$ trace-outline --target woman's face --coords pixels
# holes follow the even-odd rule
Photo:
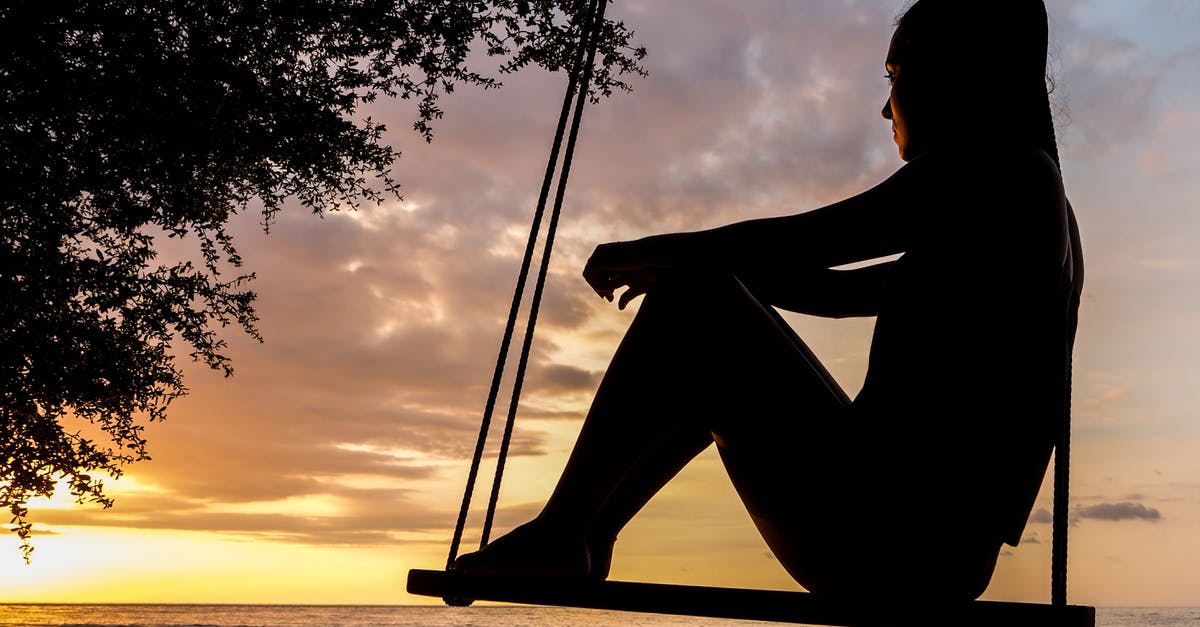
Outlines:
[[[894,140],[897,145],[901,159],[907,162],[918,156],[927,149],[930,138],[927,125],[922,123],[923,115],[929,108],[923,101],[925,94],[918,87],[912,76],[911,67],[905,68],[905,56],[906,40],[904,34],[905,28],[902,26],[897,28],[891,42],[885,63],[886,74],[892,87],[889,96],[882,110],[883,117],[892,122]]]

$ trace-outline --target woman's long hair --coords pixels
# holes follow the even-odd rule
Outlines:
[[[1058,165],[1059,157],[1049,99],[1050,83],[1047,78],[1048,20],[1043,0],[1001,0],[989,3],[978,0],[918,0],[898,19],[897,26],[903,37],[905,73],[918,74],[933,103],[937,101],[937,114],[948,137],[974,137],[983,132],[999,141],[1036,146],[1046,151]]]

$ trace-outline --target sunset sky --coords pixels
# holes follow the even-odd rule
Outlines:
[[[230,330],[233,379],[191,364],[185,369],[190,395],[174,403],[168,422],[147,427],[153,460],[132,466],[126,477],[108,484],[117,501],[111,510],[72,505],[68,498],[36,503],[33,564],[22,565],[15,537],[0,542],[0,601],[75,602],[434,603],[403,592],[407,569],[442,567],[566,77],[529,70],[506,78],[503,90],[455,92],[429,146],[410,130],[415,113],[406,103],[381,103],[368,113],[390,121],[390,141],[405,152],[394,168],[406,199],[320,217],[292,207],[266,233],[252,210],[233,221],[247,269],[256,272],[263,345]],[[608,14],[627,23],[648,51],[648,77],[587,111],[554,257],[497,523],[504,529],[533,516],[553,486],[597,381],[634,311],[621,311],[593,295],[578,275],[595,243],[812,209],[869,187],[901,166],[880,109],[888,91],[882,62],[901,0],[616,0]],[[1200,285],[1200,3],[1190,0],[1050,0],[1054,97],[1067,191],[1078,214],[1088,267],[1075,360],[1070,601],[1101,605],[1200,605]],[[798,589],[761,542],[711,450],[689,467],[635,519],[618,542],[613,579]],[[1042,601],[1049,597],[1048,485],[1020,546],[1004,553],[986,599]],[[851,395],[862,383],[873,319],[831,320],[787,316]],[[944,531],[949,510],[930,510],[926,537],[895,549],[896,560],[916,562]],[[999,53],[959,81],[986,81]],[[1000,111],[978,102],[980,137]]]

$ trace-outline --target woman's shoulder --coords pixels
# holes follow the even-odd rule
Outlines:
[[[984,147],[973,145],[951,145],[932,149],[909,163],[911,184],[924,190],[935,226],[930,230],[948,236],[934,238],[950,245],[973,248],[980,253],[1030,255],[1052,259],[1059,258],[1068,240],[1068,207],[1058,166],[1050,155],[1037,147],[994,145]]]
[[[953,143],[930,149],[903,166],[893,178],[924,188],[932,195],[950,199],[957,203],[967,200],[977,202],[1010,201],[1020,199],[1060,204],[1064,194],[1061,176],[1057,163],[1046,151],[1038,147],[1002,144]]]
[[[1011,182],[1022,180],[1061,189],[1061,177],[1057,163],[1042,147],[1010,144],[999,142],[990,144],[964,143],[950,143],[930,149],[911,161],[903,168],[929,175],[954,175],[960,179],[978,184],[986,183]]]
[[[1067,208],[1062,178],[1057,164],[1045,150],[1035,147],[994,144],[989,146],[951,146],[931,150],[912,164],[922,168],[929,183],[943,187],[948,193],[945,197],[961,210],[976,212],[1001,221],[1052,220],[1065,220]]]

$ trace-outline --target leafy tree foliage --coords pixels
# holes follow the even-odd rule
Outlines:
[[[553,71],[568,66],[586,3],[577,0],[118,0],[7,0],[0,7],[0,153],[0,500],[29,560],[29,498],[52,495],[62,480],[76,499],[110,506],[100,476],[120,476],[124,464],[148,458],[143,424],[164,418],[169,403],[186,392],[170,348],[181,339],[195,361],[232,373],[219,328],[233,324],[256,338],[254,298],[226,222],[253,201],[260,202],[266,226],[289,197],[316,213],[399,196],[389,169],[398,152],[380,141],[385,127],[358,114],[359,107],[380,97],[411,99],[416,106],[415,130],[428,141],[432,122],[442,117],[438,98],[459,85],[495,88],[499,80],[467,65],[494,56],[498,74],[536,65]],[[603,26],[593,100],[628,87],[622,77],[640,73],[643,50],[630,47],[630,34],[623,24],[610,21]],[[155,252],[162,237],[196,242],[194,262],[160,262]]]

